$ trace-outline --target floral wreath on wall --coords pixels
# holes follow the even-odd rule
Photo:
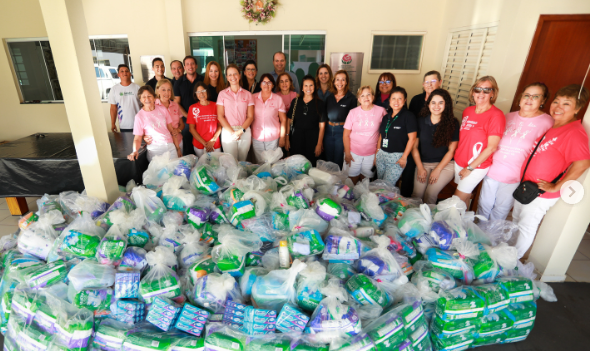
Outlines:
[[[276,13],[276,9],[279,4],[279,0],[242,0],[241,3],[242,7],[243,17],[251,23],[253,22],[257,25],[260,23],[265,24],[269,22],[274,17]]]

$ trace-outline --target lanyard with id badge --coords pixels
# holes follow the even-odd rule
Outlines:
[[[389,121],[388,122],[385,129],[385,136],[388,137],[388,132],[390,128],[393,123],[397,119],[399,115],[396,115],[394,118]],[[383,138],[382,141],[382,148],[387,148],[388,146],[388,138]]]

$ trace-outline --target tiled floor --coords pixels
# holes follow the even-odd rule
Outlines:
[[[588,231],[587,231],[581,243],[567,272],[566,282],[590,282],[590,226]],[[20,216],[11,216],[6,203],[5,199],[0,199],[0,237],[9,234],[14,233],[17,229],[17,223]],[[39,197],[33,197],[29,198],[26,198],[30,211],[37,211],[36,201]]]

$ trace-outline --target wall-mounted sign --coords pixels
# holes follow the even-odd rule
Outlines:
[[[330,60],[330,66],[334,74],[337,70],[345,70],[348,72],[350,80],[350,89],[354,95],[360,87],[362,76],[362,72],[364,53],[358,52],[345,52],[341,53],[331,53]]]

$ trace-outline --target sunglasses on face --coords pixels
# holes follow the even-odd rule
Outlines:
[[[387,80],[385,81],[381,80],[380,79],[379,84],[383,85],[384,84],[391,84],[392,82],[391,80]]]
[[[488,88],[476,87],[475,89],[474,87],[474,92],[477,93],[482,93],[482,92],[487,95],[494,91],[494,89],[492,88]]]
[[[543,96],[541,95],[536,95],[524,94],[522,99],[529,100],[529,99],[534,101],[541,100],[539,99]]]

